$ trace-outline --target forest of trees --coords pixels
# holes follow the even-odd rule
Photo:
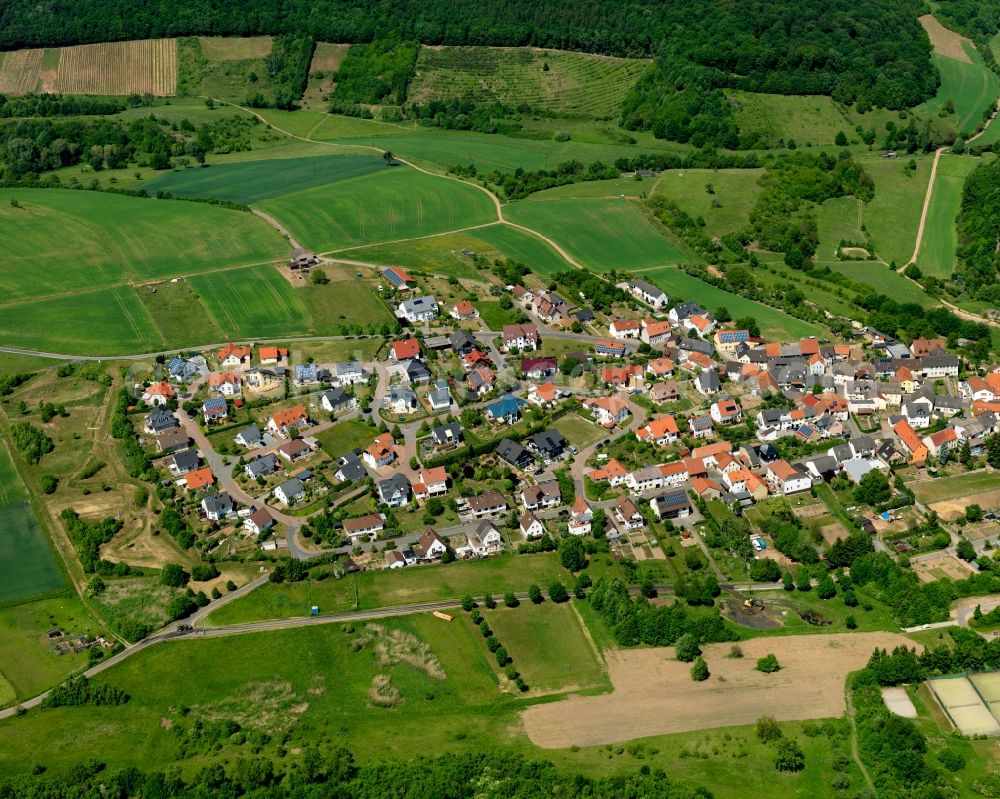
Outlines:
[[[963,192],[962,204],[957,223],[958,229],[960,270],[966,290],[972,298],[992,303],[1000,303],[1000,285],[997,280],[997,273],[1000,268],[1000,185],[1000,160],[980,166],[967,178]]]
[[[483,754],[455,754],[417,760],[356,764],[352,754],[341,746],[326,749],[308,747],[295,767],[286,771],[272,759],[263,757],[241,758],[228,767],[218,763],[206,765],[184,777],[179,770],[144,772],[134,767],[109,772],[100,760],[90,759],[75,767],[66,778],[39,776],[14,777],[0,780],[0,797],[15,799],[77,799],[81,797],[157,797],[161,799],[195,799],[251,796],[257,799],[384,799],[388,797],[433,797],[437,799],[540,799],[560,796],[564,799],[618,799],[622,797],[656,797],[660,799],[711,799],[711,792],[669,778],[663,770],[644,766],[632,772],[594,778],[558,770],[551,762],[525,759],[522,755],[499,753],[495,749]]]
[[[943,0],[935,5],[935,14],[945,26],[972,39],[987,65],[995,71],[1000,72],[1000,67],[989,44],[990,40],[1000,29],[1000,5],[994,0]]]

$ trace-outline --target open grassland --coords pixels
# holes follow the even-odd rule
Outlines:
[[[0,68],[0,93],[23,94],[36,91],[49,93],[119,95],[150,93],[157,96],[170,96],[176,93],[178,64],[176,39],[158,39],[82,45],[44,50],[24,50],[7,53]]]
[[[872,127],[881,132],[886,121],[895,117],[893,112],[878,109],[859,115],[854,109],[840,106],[829,97],[766,94],[727,90],[726,95],[734,105],[734,117],[742,132],[759,134],[761,143],[772,148],[794,140],[797,146],[832,145],[838,132],[842,132],[850,138],[856,138],[855,126]]]
[[[821,204],[817,211],[817,221],[820,241],[817,253],[824,258],[835,258],[841,241],[860,243],[864,240],[864,234],[861,229],[863,206],[862,201],[852,197],[841,197],[828,200]]]
[[[910,171],[907,166],[911,156],[904,156],[898,159],[885,159],[878,157],[860,158],[860,163],[871,176],[875,184],[875,197],[863,207],[862,221],[874,242],[877,254],[887,262],[905,263],[911,256],[933,158],[929,156],[912,157],[917,169]]]
[[[220,165],[208,168],[194,168],[179,170],[159,176],[146,186],[150,194],[159,191],[169,192],[178,197],[212,198],[248,205],[285,194],[332,183],[386,168],[386,163],[380,156],[373,155],[333,155],[325,157],[304,157],[284,159],[268,159]]]
[[[498,223],[467,231],[394,243],[368,246],[342,252],[341,257],[383,265],[399,265],[413,270],[462,278],[482,278],[471,258],[462,254],[464,250],[483,256],[490,260],[511,258],[524,264],[539,275],[549,275],[570,268],[570,264],[544,241],[529,233],[506,224]]]
[[[205,58],[211,61],[237,61],[266,57],[272,51],[273,43],[271,36],[260,36],[256,37],[198,37],[198,42]]]
[[[545,602],[535,608],[527,606],[510,609],[500,606],[492,611],[485,611],[484,616],[497,637],[507,649],[531,690],[538,692],[575,691],[599,687],[608,687],[603,665],[572,604],[558,604]]]
[[[921,502],[927,504],[956,499],[963,496],[994,490],[1000,488],[1000,473],[984,471],[957,475],[912,483],[909,486]]]
[[[322,613],[391,606],[446,599],[458,600],[466,594],[481,595],[488,591],[500,598],[506,590],[525,591],[532,582],[544,587],[555,578],[568,582],[570,575],[561,567],[555,554],[507,556],[481,561],[389,571],[368,571],[345,578],[282,584],[268,584],[212,613],[206,620],[208,626],[217,626],[248,621],[308,615],[310,606],[318,604]],[[338,449],[330,449],[331,454],[339,454]]]
[[[325,111],[327,104],[325,98],[332,92],[336,85],[333,76],[349,50],[351,45],[317,42],[309,72],[309,79],[303,99],[303,106],[308,109],[319,109]]]
[[[963,41],[962,46],[967,57],[965,61],[934,53],[932,59],[941,76],[941,84],[935,97],[916,107],[913,112],[922,117],[936,117],[949,99],[954,103],[955,113],[947,116],[947,121],[961,136],[971,135],[982,120],[984,112],[995,105],[1000,92],[1000,78],[985,66],[980,55],[970,43]]]
[[[69,637],[84,634],[100,634],[97,625],[79,599],[68,591],[58,596],[0,608],[0,674],[13,688],[18,700],[29,698],[59,682],[85,665],[87,656],[70,652],[59,656],[45,635],[51,630],[60,629]]]
[[[266,266],[220,272],[206,276],[189,278],[190,282],[219,328],[240,337],[264,337],[280,335],[295,327],[306,328],[308,324],[307,314],[290,284],[272,267]]]
[[[408,90],[407,102],[447,101],[456,98],[468,98],[478,102],[499,102],[509,106],[525,105],[554,113],[603,118],[616,117],[624,98],[648,65],[646,61],[605,57],[562,51],[520,48],[460,47],[422,47],[417,62],[417,73]]]
[[[337,334],[343,325],[360,324],[366,327],[394,322],[394,316],[376,292],[372,283],[358,280],[352,275],[340,274],[330,269],[326,270],[332,281],[325,285],[308,285],[293,291],[294,297],[298,299],[307,312],[307,319],[311,320],[311,329],[319,335]],[[295,322],[294,316],[285,321]],[[335,276],[343,279],[334,280]]]
[[[934,53],[952,58],[961,61],[970,62],[968,54],[964,48],[964,43],[972,43],[968,39],[947,28],[932,14],[926,14],[919,17],[919,21],[927,33],[932,45]]]
[[[149,770],[177,764],[182,770],[197,769],[221,757],[233,761],[249,751],[229,742],[216,752],[194,745],[184,752],[179,748],[195,723],[232,718],[248,732],[258,730],[279,738],[289,729],[285,748],[294,763],[302,746],[345,744],[364,762],[436,753],[482,751],[483,740],[494,750],[553,760],[559,767],[595,776],[649,765],[708,788],[719,799],[771,795],[777,788],[784,797],[830,799],[843,793],[832,788],[834,756],[848,745],[843,725],[835,721],[809,731],[799,722],[781,723],[782,730],[804,748],[805,769],[790,773],[775,772],[773,748],[759,741],[750,725],[650,737],[633,744],[538,750],[521,731],[517,714],[534,700],[501,690],[479,637],[464,618],[447,624],[428,615],[414,615],[366,626],[328,626],[195,641],[173,642],[149,649],[95,679],[124,688],[133,698],[123,707],[71,707],[33,712],[25,719],[0,722],[0,773],[13,773],[41,760],[52,775],[63,774],[87,757],[98,755],[110,770],[133,765]],[[372,680],[377,675],[389,677],[384,706],[372,702]],[[648,688],[648,675],[634,680],[632,690],[655,704],[664,699]],[[714,677],[706,684],[691,684],[685,663],[682,691],[724,688]],[[850,765],[846,773],[852,788],[863,785],[860,774]],[[842,686],[830,689],[823,703],[842,701]],[[533,614],[547,610],[525,605],[510,613]],[[533,640],[530,648],[544,661],[550,655]],[[596,720],[590,718],[565,732],[584,731]],[[761,680],[779,687],[783,681],[754,672]],[[623,727],[625,736],[642,733],[632,727]],[[657,720],[655,714],[645,713],[642,724]],[[746,691],[739,702],[753,701],[753,694]],[[752,661],[734,661],[752,670]]]
[[[355,247],[367,244],[431,235],[492,222],[497,215],[487,194],[459,181],[436,178],[401,165],[377,173],[286,195],[261,202],[261,208],[274,216],[288,228],[299,242],[317,251],[330,251]]]
[[[167,282],[152,286],[136,287],[135,293],[164,339],[171,344],[171,348],[188,344],[201,344],[221,342],[234,336],[227,336],[226,332],[206,310],[198,295],[187,280],[180,280],[175,283]]]
[[[869,286],[875,293],[883,293],[901,302],[915,302],[925,307],[929,307],[936,304],[936,300],[925,292],[921,287],[882,264],[865,261],[820,261],[817,265],[830,267],[833,271],[843,274],[860,283]]]
[[[682,209],[694,218],[701,217],[705,222],[704,232],[711,237],[720,237],[737,230],[748,224],[750,213],[761,191],[758,181],[763,174],[764,169],[730,170],[685,169],[665,171],[656,179],[654,193],[671,199]],[[639,182],[634,185],[645,191],[646,182]]]
[[[0,284],[6,301],[124,283],[166,278],[236,264],[258,263],[284,256],[289,245],[267,223],[249,214],[196,203],[147,199],[94,192],[48,189],[0,189],[0,223],[4,228],[4,258],[0,268]],[[46,268],[38,268],[42,258]]]
[[[581,263],[597,271],[647,268],[691,261],[689,257],[663,235],[637,206],[627,200],[591,198],[547,199],[542,191],[529,201],[508,205],[504,210],[505,218],[548,235]]]
[[[364,449],[371,445],[378,433],[375,427],[359,419],[352,419],[337,424],[321,433],[317,436],[321,444],[323,451],[332,456],[336,457],[356,448]]]
[[[682,300],[698,302],[702,307],[714,312],[720,307],[726,307],[734,319],[751,315],[758,320],[763,336],[784,340],[820,334],[820,330],[813,325],[790,316],[781,311],[731,293],[711,285],[676,268],[668,268],[639,272],[638,276],[659,286],[667,292],[672,304]]]
[[[920,252],[916,261],[924,274],[945,278],[950,277],[956,261],[957,238],[956,219],[960,208],[965,179],[978,164],[979,160],[975,158],[943,154],[940,159]]]
[[[27,499],[27,491],[14,465],[10,451],[6,442],[0,440],[0,507],[23,502]]]

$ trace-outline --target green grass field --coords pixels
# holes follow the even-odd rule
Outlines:
[[[922,243],[917,262],[924,274],[947,278],[951,275],[955,264],[957,245],[956,219],[960,208],[965,179],[978,164],[979,159],[943,154],[940,160]]]
[[[274,197],[363,175],[387,168],[383,158],[373,155],[334,155],[323,157],[305,157],[282,159],[270,159],[179,170],[158,177],[145,186],[149,192],[164,191],[179,197],[211,198],[249,205]]]
[[[409,87],[407,101],[420,103],[469,96],[480,102],[498,101],[509,106],[525,105],[560,114],[604,118],[616,117],[625,96],[649,64],[644,61],[602,57],[562,51],[520,48],[455,47],[423,47],[418,57],[416,77]]]
[[[905,168],[911,157],[903,156],[898,159],[883,159],[877,156],[866,156],[858,160],[873,179],[875,184],[875,195],[872,201],[866,204],[862,212],[862,221],[875,244],[876,252],[887,262],[905,263],[911,257],[932,161],[932,156],[913,157],[917,167],[914,173]],[[827,250],[822,250],[822,255],[825,259]]]
[[[174,283],[163,283],[156,286],[136,287],[135,293],[160,332],[164,341],[175,347],[193,344],[220,342],[229,337],[225,331],[207,311],[189,280],[184,280]]]
[[[967,495],[1000,489],[1000,474],[993,472],[977,472],[935,479],[911,484],[912,489],[919,500],[926,504],[956,499]]]
[[[523,605],[517,608],[509,609],[499,605],[497,609],[483,613],[498,639],[507,649],[531,690],[547,692],[584,689],[609,686],[603,667],[593,646],[586,636],[579,617],[570,603],[558,604],[547,601],[538,606]]]
[[[749,222],[749,216],[761,190],[758,182],[764,170],[760,169],[742,170],[723,170],[691,169],[687,170],[670,170],[663,173],[656,179],[654,193],[670,198],[695,219],[699,216],[705,220],[705,233],[712,237],[725,235],[741,228]],[[650,185],[645,181],[634,185],[641,187]],[[715,194],[710,194],[707,189],[710,185]]]
[[[64,580],[42,531],[28,503],[22,502],[0,506],[0,572],[5,576],[0,585],[0,602],[25,599],[59,589],[64,586]]]
[[[479,301],[475,303],[477,309],[480,315],[480,317],[490,330],[498,331],[502,329],[504,325],[516,323],[517,313],[516,309],[512,309],[508,310],[501,307],[499,301],[490,301]]]
[[[929,295],[920,287],[882,264],[866,261],[830,262],[819,262],[820,266],[828,265],[834,271],[848,276],[854,280],[871,287],[874,291],[886,294],[901,302],[915,302],[926,307],[936,304],[936,300]]]
[[[153,279],[202,272],[208,268],[262,262],[283,256],[289,250],[286,242],[262,220],[244,213],[196,203],[136,198],[105,193],[49,189],[0,189],[0,223],[4,228],[5,257],[0,268],[0,284],[6,301]],[[11,206],[12,199],[22,207]]]
[[[376,428],[358,419],[352,419],[340,423],[320,433],[317,437],[321,443],[323,451],[335,457],[357,448],[365,448],[371,445],[377,434]]]
[[[531,234],[508,225],[498,225],[481,228],[475,232],[476,237],[495,247],[500,254],[525,264],[535,273],[546,276],[571,268],[568,262],[545,242]]]
[[[753,316],[758,320],[763,336],[786,340],[820,334],[819,329],[808,323],[790,316],[781,311],[731,293],[706,283],[676,268],[664,268],[639,273],[639,276],[663,288],[669,294],[671,305],[683,299],[695,301],[714,313],[719,307],[726,307],[734,318]]]
[[[818,208],[817,219],[820,241],[817,253],[824,258],[834,258],[841,241],[863,242],[864,235],[860,228],[862,216],[863,203],[852,197],[843,197],[827,200]]]
[[[399,165],[390,170],[286,195],[263,202],[260,207],[280,220],[303,245],[318,251],[329,251],[356,247],[368,244],[432,235],[491,222],[496,218],[492,202],[485,193],[459,181],[430,176]]]
[[[560,565],[554,554],[508,556],[479,561],[388,571],[368,571],[345,578],[284,584],[269,584],[211,614],[206,620],[207,624],[217,626],[248,621],[306,615],[315,603],[323,613],[392,606],[446,599],[459,599],[466,594],[480,595],[489,591],[499,598],[506,590],[525,591],[532,582],[544,587],[555,578],[567,582],[571,577]],[[330,453],[339,454],[339,449],[330,449]]]
[[[0,507],[26,501],[28,495],[25,487],[14,465],[8,446],[5,441],[0,441]]]
[[[527,201],[505,206],[504,213],[506,218],[549,236],[581,263],[597,271],[635,269],[689,262],[689,257],[658,230],[639,207],[627,200],[590,198],[548,199],[542,191]]]
[[[8,346],[17,346],[61,353],[88,355],[113,355],[131,352],[148,352],[166,347],[166,342],[134,291],[129,286],[50,297],[44,300],[23,301],[3,306],[0,315],[0,339]]]
[[[606,433],[604,429],[576,414],[570,413],[559,418],[554,425],[570,444],[581,450],[589,446],[604,437]]]
[[[984,112],[995,104],[1000,93],[1000,78],[985,66],[979,53],[970,43],[964,42],[963,47],[971,60],[971,64],[938,54],[933,54],[932,59],[941,76],[941,84],[935,97],[913,110],[917,115],[926,117],[938,115],[947,100],[953,100],[956,112],[947,119],[959,134],[967,136],[974,132],[978,124],[982,121]]]
[[[239,337],[262,337],[286,334],[297,327],[301,329],[308,316],[290,284],[274,268],[265,266],[217,273],[210,276],[189,278],[190,283],[219,327]]]

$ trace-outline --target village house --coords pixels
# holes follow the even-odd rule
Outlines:
[[[497,445],[495,449],[495,453],[499,458],[518,469],[524,469],[534,463],[534,459],[531,453],[519,443],[508,439],[503,439]]]
[[[210,397],[205,400],[202,405],[202,414],[206,424],[224,419],[228,417],[228,405],[225,398],[221,397]]]
[[[252,354],[249,346],[237,345],[230,343],[216,354],[221,366],[226,367],[237,367],[250,362]]]
[[[626,365],[622,366],[606,366],[601,369],[601,381],[606,387],[617,389],[634,389],[642,387],[644,370],[641,365]]]
[[[395,441],[390,433],[383,433],[376,438],[373,444],[366,449],[362,455],[363,462],[373,469],[378,469],[390,465],[396,458],[395,445]]]
[[[260,507],[244,520],[244,529],[249,533],[253,535],[258,536],[275,525],[276,523],[272,515],[266,507]]]
[[[200,372],[199,366],[195,361],[175,356],[168,361],[167,366],[168,374],[177,381],[184,383],[191,382]],[[199,360],[203,363],[204,359],[199,356]]]
[[[439,449],[452,448],[457,446],[463,439],[463,434],[461,425],[456,422],[452,422],[434,427],[431,431],[431,438],[435,446]]]
[[[394,341],[390,349],[390,360],[397,363],[401,363],[420,356],[421,352],[420,342],[415,337]]]
[[[467,553],[477,557],[484,557],[502,551],[504,547],[503,539],[496,527],[488,521],[483,521],[474,531],[467,533]]]
[[[430,497],[441,496],[448,493],[448,476],[444,467],[435,467],[428,469],[423,469],[419,475],[419,481],[412,486],[415,499],[422,501]]]
[[[668,304],[668,297],[664,291],[642,279],[639,279],[628,283],[628,291],[635,297],[646,304],[657,310],[665,308]]]
[[[439,378],[435,383],[433,389],[427,394],[427,402],[433,412],[450,409],[453,401],[447,381]]]
[[[280,502],[287,506],[291,506],[305,497],[305,488],[302,482],[297,478],[293,477],[282,483],[273,490],[272,495]]]
[[[224,396],[236,396],[240,394],[242,390],[241,386],[242,384],[241,378],[232,372],[209,373],[208,380],[208,385],[210,390],[218,393]]]
[[[524,374],[527,379],[536,380],[541,380],[557,375],[558,369],[556,358],[547,356],[548,357],[528,358],[522,358],[520,362],[520,371]]]
[[[685,302],[675,306],[669,311],[668,318],[673,326],[677,327],[694,315],[705,315],[707,312],[694,302]]]
[[[591,480],[595,482],[607,481],[609,485],[613,487],[624,483],[629,473],[628,471],[617,459],[611,458],[602,466],[589,472],[586,476]]]
[[[383,400],[383,407],[387,410],[395,414],[409,414],[414,413],[419,410],[419,403],[416,394],[410,389],[403,386],[393,386]]]
[[[190,471],[183,477],[183,481],[187,490],[192,491],[207,487],[213,485],[215,481],[214,475],[210,467],[206,466]]]
[[[437,318],[439,314],[438,304],[433,296],[428,295],[413,298],[400,303],[396,312],[397,318],[403,319],[412,324],[428,322]]]
[[[251,425],[241,430],[234,436],[234,440],[237,444],[246,448],[257,448],[263,445],[263,438],[260,429],[255,425]]]
[[[649,421],[644,427],[637,430],[635,435],[638,440],[647,442],[659,446],[665,446],[676,442],[679,438],[680,432],[675,419],[672,414]]]
[[[204,497],[200,504],[202,511],[207,519],[211,521],[218,521],[224,518],[234,511],[234,505],[232,499],[228,493],[224,492]]]
[[[369,374],[363,367],[362,362],[355,360],[350,361],[334,363],[332,373],[332,385],[341,387],[358,384],[365,383],[369,380]],[[419,355],[419,343],[417,352]]]
[[[424,561],[428,561],[440,559],[447,551],[448,547],[442,538],[432,529],[426,529],[413,549],[414,556],[419,560]]]
[[[177,428],[180,424],[174,413],[160,406],[156,406],[146,418],[144,422],[143,428],[146,433],[153,435],[157,435],[171,429]]]
[[[612,510],[612,519],[619,531],[625,533],[643,528],[646,524],[644,516],[631,498],[623,496],[618,498],[614,504]]]
[[[258,346],[258,359],[262,365],[275,365],[287,359],[289,350],[287,348],[275,346]]]
[[[537,349],[539,345],[539,333],[536,325],[532,323],[504,325],[502,331],[502,342],[504,351],[509,352],[513,350],[524,351]]]
[[[675,370],[675,363],[671,358],[665,357],[651,359],[646,365],[646,372],[651,375],[654,379],[667,378],[673,378]]]
[[[591,532],[593,520],[593,511],[585,497],[581,495],[574,502],[570,508],[570,519],[568,525],[568,533],[580,536],[589,534]]]
[[[393,266],[387,268],[382,271],[382,275],[392,287],[400,291],[408,290],[415,284],[415,280],[406,271],[400,267]]]
[[[303,405],[295,405],[295,406],[277,411],[268,421],[268,430],[273,434],[286,438],[292,436],[296,431],[309,425],[309,418]]]
[[[650,499],[650,507],[654,514],[659,520],[684,518],[690,515],[691,508],[687,493],[684,489],[674,489]]]
[[[708,438],[714,435],[714,421],[710,414],[692,415],[688,420],[689,430],[696,439]]]
[[[653,384],[649,390],[649,399],[655,403],[667,403],[677,401],[680,397],[679,387],[676,381],[670,380]]]
[[[337,469],[334,475],[335,479],[341,483],[352,483],[365,478],[369,475],[361,461],[362,450],[355,449],[336,458]]]
[[[611,322],[609,326],[609,335],[614,339],[639,339],[641,332],[641,323],[637,320],[631,320],[619,319]]]
[[[278,455],[289,462],[295,462],[311,454],[313,449],[302,439],[294,439],[281,445],[277,449]]]
[[[329,413],[334,414],[354,410],[358,404],[357,399],[352,395],[346,393],[343,388],[338,386],[323,393],[321,400],[322,407]]]
[[[595,345],[595,353],[600,357],[619,358],[624,357],[627,351],[626,345],[622,342],[606,341],[597,341]]]
[[[409,479],[403,473],[397,473],[377,483],[378,500],[391,508],[406,506],[410,501],[412,488]]]
[[[546,531],[544,525],[534,514],[529,511],[525,511],[519,518],[519,525],[522,536],[527,540],[540,538]]]
[[[548,463],[561,457],[566,449],[567,443],[560,431],[554,428],[550,428],[530,435],[527,440],[527,445],[529,449],[536,453]]]
[[[266,391],[271,391],[282,385],[284,374],[284,370],[282,366],[275,370],[266,369],[259,367],[252,367],[245,371],[242,376],[248,389],[261,392]]]
[[[187,448],[189,444],[189,438],[187,432],[178,427],[165,430],[157,436],[157,447],[161,453],[166,454]]]
[[[717,424],[725,425],[739,423],[742,419],[742,409],[739,403],[735,399],[729,398],[722,398],[711,405],[710,414],[714,422]]]
[[[373,513],[365,516],[345,519],[343,523],[344,534],[350,539],[352,545],[356,545],[361,542],[374,542],[383,531],[385,524],[385,514]]]
[[[669,342],[673,334],[673,332],[669,322],[647,319],[642,320],[642,327],[640,335],[640,339],[652,347],[662,347]]]
[[[812,489],[812,480],[808,474],[784,460],[779,459],[767,466],[766,479],[769,486],[774,493],[788,495]]]
[[[467,500],[469,508],[474,518],[478,519],[482,519],[504,513],[508,510],[507,502],[500,493],[494,490],[489,490],[479,495],[470,497]]]
[[[280,466],[278,458],[274,454],[268,453],[257,458],[244,465],[244,472],[249,479],[256,480],[270,476],[277,472]]]
[[[540,385],[534,385],[529,388],[527,399],[527,403],[544,408],[554,407],[561,394],[553,382],[547,382]]]
[[[175,453],[170,460],[168,468],[173,476],[180,476],[197,468],[200,464],[200,458],[196,450],[190,449]]]
[[[161,381],[152,384],[145,388],[141,398],[147,405],[158,406],[164,406],[172,400],[176,398],[176,392],[167,381]]]
[[[479,313],[470,301],[464,300],[456,303],[449,312],[450,316],[458,320],[467,320],[479,318]]]
[[[506,394],[498,400],[487,407],[486,412],[488,418],[494,422],[504,422],[509,425],[513,425],[520,419],[522,409],[527,405],[526,401],[510,394]]]
[[[547,480],[534,485],[524,485],[520,492],[521,503],[527,510],[534,510],[553,507],[561,504],[561,490],[557,480]]]
[[[609,397],[585,398],[581,404],[592,411],[598,423],[609,429],[622,422],[630,413],[628,402],[613,396]]]

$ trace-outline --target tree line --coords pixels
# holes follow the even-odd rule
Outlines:
[[[1000,268],[1000,185],[1000,161],[980,165],[969,175],[964,186],[961,206],[957,222],[959,244],[957,254],[965,289],[972,299],[1000,304],[1000,284],[997,280],[997,273]]]

